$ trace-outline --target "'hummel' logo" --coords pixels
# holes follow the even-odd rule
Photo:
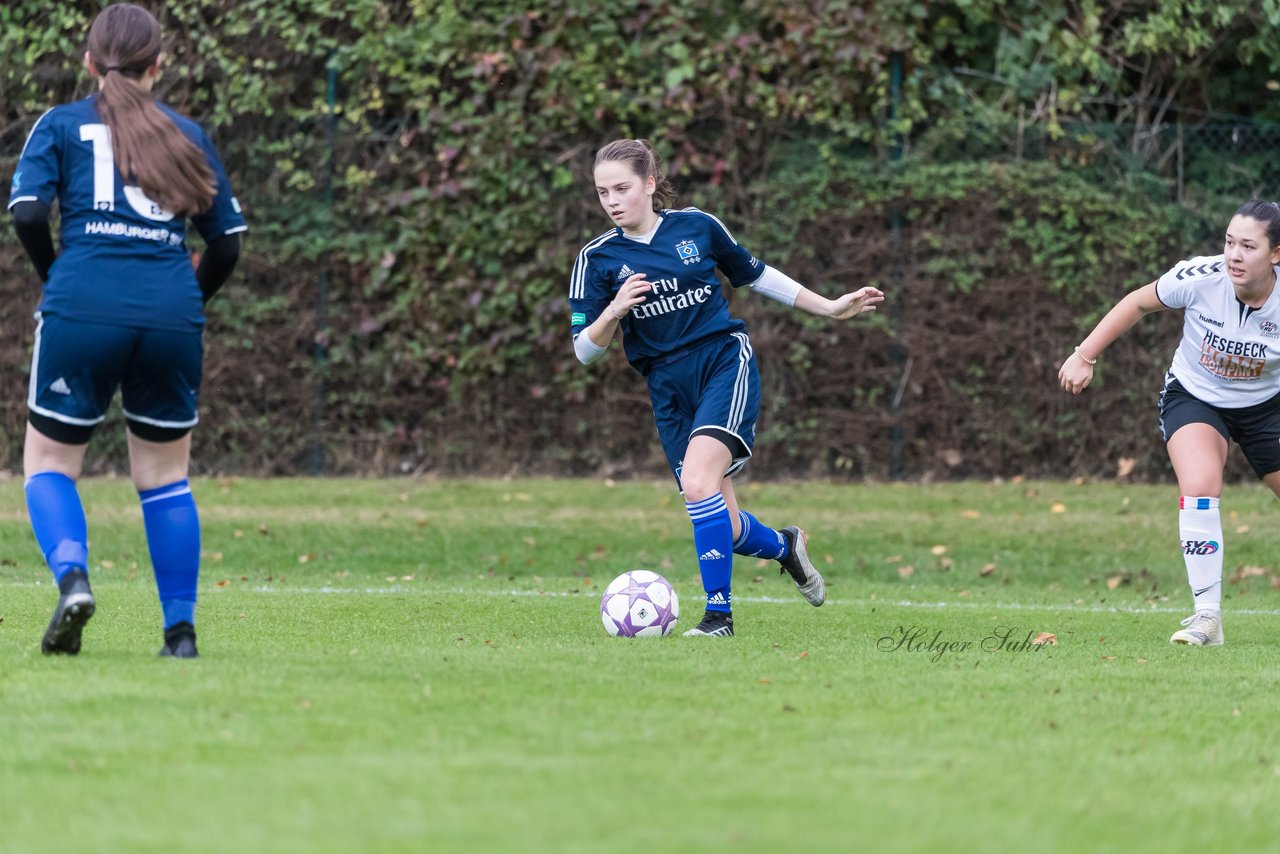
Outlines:
[[[52,383],[49,389],[52,392],[64,395],[71,395],[71,390],[64,378],[60,377]]]
[[[724,559],[725,556],[716,549],[713,548],[704,553],[699,556],[699,560],[713,560]]]
[[[618,274],[618,281],[623,281],[636,273],[632,270],[628,265],[624,263]]]

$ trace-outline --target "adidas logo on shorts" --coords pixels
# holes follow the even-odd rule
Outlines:
[[[72,393],[70,388],[63,377],[59,377],[50,385],[49,389],[51,392],[63,395],[69,395]]]

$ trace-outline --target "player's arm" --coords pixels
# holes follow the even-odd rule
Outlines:
[[[201,257],[195,273],[202,295],[203,300],[206,304],[229,278],[237,263],[240,252],[240,240],[238,232],[219,236],[210,241]]]
[[[615,334],[622,318],[636,305],[643,303],[652,286],[645,278],[645,274],[637,273],[627,278],[611,301],[594,321],[575,337],[574,342],[576,355],[583,364],[588,364],[596,360],[604,353]]]
[[[19,201],[13,204],[11,208],[15,231],[23,247],[32,261],[41,282],[47,282],[50,269],[56,257],[49,221],[50,205],[35,199]]]
[[[763,274],[747,286],[754,291],[774,300],[817,316],[845,319],[876,309],[876,305],[884,300],[884,294],[876,288],[866,287],[833,299],[826,298],[802,285],[771,266],[766,266]]]
[[[1065,389],[1077,395],[1086,388],[1092,380],[1094,365],[1102,352],[1145,316],[1168,307],[1160,299],[1157,293],[1157,283],[1153,282],[1127,294],[1111,309],[1064,362],[1059,371],[1059,383]]]

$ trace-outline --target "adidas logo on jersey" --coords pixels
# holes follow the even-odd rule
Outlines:
[[[617,277],[619,281],[623,281],[636,273],[628,266],[625,262],[620,270]]]
[[[707,598],[707,605],[728,605],[729,603],[723,593],[718,591]]]
[[[717,560],[724,559],[725,555],[721,553],[716,549],[713,548],[704,553],[699,556],[699,560]]]
[[[60,377],[52,383],[49,388],[51,392],[63,395],[69,395],[72,393],[70,388],[64,378]]]

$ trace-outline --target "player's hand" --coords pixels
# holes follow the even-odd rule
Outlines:
[[[841,320],[857,316],[862,313],[876,310],[876,305],[884,300],[884,293],[873,287],[864,287],[855,292],[847,293],[831,301],[830,317]]]
[[[606,309],[606,315],[619,320],[635,306],[644,302],[648,294],[652,289],[652,285],[646,279],[644,273],[635,273],[626,279],[621,286],[614,299]]]
[[[1088,387],[1093,377],[1094,367],[1074,354],[1069,355],[1061,367],[1057,378],[1062,388],[1074,394],[1078,394]]]

